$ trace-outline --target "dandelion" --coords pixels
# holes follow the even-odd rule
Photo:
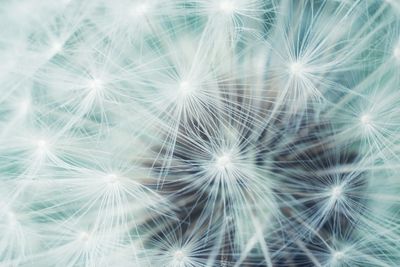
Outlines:
[[[400,150],[400,6],[395,0],[304,0],[141,0],[102,1],[88,0],[39,1],[2,1],[0,5],[1,36],[0,50],[0,266],[115,266],[166,267],[313,266],[324,267],[355,266],[399,266]]]

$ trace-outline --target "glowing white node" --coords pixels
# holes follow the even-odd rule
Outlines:
[[[16,222],[17,221],[15,213],[11,211],[8,211],[7,213],[9,224],[14,225]]]
[[[131,10],[130,15],[135,16],[142,16],[146,14],[149,8],[148,7],[145,3],[141,3],[143,4],[140,4],[136,6]]]
[[[341,196],[343,192],[342,187],[340,186],[336,186],[332,188],[331,194],[332,198],[337,199],[339,199]]]
[[[340,260],[344,258],[344,253],[341,251],[335,251],[333,254],[333,258],[336,260]]]
[[[187,95],[189,94],[193,91],[192,87],[190,83],[186,81],[182,81],[179,86],[179,90],[183,95]]]
[[[304,67],[302,63],[300,62],[295,62],[290,65],[290,70],[292,74],[297,76],[302,74],[303,72],[303,67]]]
[[[265,59],[263,57],[257,56],[255,59],[255,65],[254,63],[256,70],[260,73],[262,73],[265,69]]]
[[[394,50],[393,53],[394,57],[398,60],[400,60],[400,44],[398,45],[397,46]]]
[[[94,79],[90,81],[89,84],[89,88],[92,90],[97,91],[95,90],[100,90],[102,88],[103,84],[102,80],[98,79]]]
[[[360,120],[362,123],[362,124],[366,125],[370,125],[371,123],[371,117],[367,114],[361,116]]]
[[[42,140],[38,140],[37,143],[37,147],[41,150],[45,149],[47,146],[47,142],[45,140],[41,139]]]
[[[182,262],[184,260],[185,256],[184,252],[181,250],[177,250],[174,254],[174,260],[178,262]]]
[[[107,182],[111,184],[115,184],[118,180],[118,178],[115,174],[111,174],[107,176]]]
[[[79,240],[83,242],[87,242],[89,240],[90,236],[87,232],[81,232],[79,236]]]
[[[217,167],[222,168],[220,169],[224,169],[228,167],[231,163],[231,158],[229,154],[223,154],[222,156],[218,157],[216,163]]]
[[[222,1],[219,5],[220,10],[226,13],[233,13],[235,9],[235,8],[234,4],[230,1]]]
[[[28,111],[29,105],[30,105],[28,100],[23,100],[25,101],[21,101],[21,103],[19,105],[19,112],[20,114],[24,114]]]
[[[61,51],[62,49],[62,44],[58,42],[54,42],[51,47],[50,49],[53,54],[55,54]]]

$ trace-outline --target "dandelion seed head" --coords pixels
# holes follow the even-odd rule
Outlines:
[[[62,0],[63,4],[44,1],[7,1],[0,9],[4,34],[0,46],[0,115],[0,174],[0,209],[0,266],[140,266],[196,267],[217,266],[329,266],[354,265],[389,266],[399,266],[398,247],[392,245],[399,239],[398,223],[399,117],[398,63],[400,59],[399,22],[395,0],[386,0],[391,6],[383,5],[377,0],[366,1],[334,0],[330,1],[186,0],[159,0],[83,1]]]

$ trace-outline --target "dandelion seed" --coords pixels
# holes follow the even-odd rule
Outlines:
[[[127,0],[113,1],[43,0],[39,1],[1,1],[0,13],[1,34],[0,43],[0,217],[0,266],[139,266],[143,267],[282,266],[400,266],[399,244],[400,96],[399,77],[400,47],[398,38],[400,31],[399,5],[393,0],[354,1],[350,0],[291,1],[261,0]]]

